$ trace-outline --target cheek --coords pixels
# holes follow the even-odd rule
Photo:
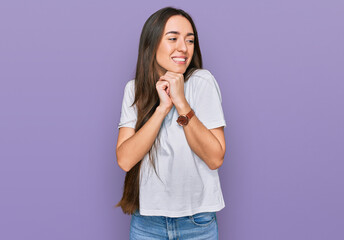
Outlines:
[[[191,61],[194,55],[194,50],[192,49],[189,53],[189,54],[191,57],[189,59],[191,63]]]
[[[170,51],[170,47],[162,45],[163,46],[160,46],[157,52],[157,58],[161,60],[162,61],[167,60],[165,59],[169,58],[171,50]]]
[[[190,54],[193,55],[194,51],[194,46],[190,47]]]

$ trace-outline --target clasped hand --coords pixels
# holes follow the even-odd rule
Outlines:
[[[171,109],[174,104],[177,109],[180,106],[185,105],[187,102],[184,93],[184,78],[183,74],[169,71],[167,71],[164,75],[160,77],[156,84],[156,89],[157,89],[160,100],[160,106],[161,106],[169,110]]]

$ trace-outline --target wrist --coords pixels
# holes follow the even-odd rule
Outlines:
[[[156,109],[155,112],[160,113],[158,114],[164,115],[164,117],[168,114],[171,109],[172,108],[169,108],[163,107],[159,105]]]
[[[190,112],[191,110],[191,108],[187,101],[177,106],[175,106],[177,111],[179,115],[184,115]]]
[[[191,119],[195,114],[193,110],[192,109],[186,114],[180,115],[176,121],[179,125],[184,127],[184,126],[188,125],[188,124]]]

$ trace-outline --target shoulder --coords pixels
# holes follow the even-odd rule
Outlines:
[[[209,70],[205,69],[196,69],[192,74],[189,80],[191,85],[195,85],[195,84],[199,86],[200,85],[209,86],[209,85],[218,87],[217,86],[218,84],[214,76]]]
[[[191,77],[191,78],[195,78],[208,79],[214,78],[214,77],[210,71],[206,69],[198,69],[194,71]]]
[[[125,87],[125,89],[134,89],[135,87],[135,79],[131,79],[133,80],[129,80],[126,84]]]
[[[135,87],[135,79],[131,79],[133,80],[129,80],[126,84],[124,90],[126,92],[130,92],[131,94],[134,93]]]
[[[214,76],[209,70],[205,69],[199,69],[195,70],[190,78],[190,83],[191,87],[196,93],[197,94],[203,94],[205,97],[204,93],[206,92],[208,97],[209,96],[219,96],[219,97],[222,102],[222,98],[220,88],[218,83]]]
[[[124,88],[124,98],[127,99],[131,99],[131,101],[133,101],[135,94],[135,80],[133,79],[131,80],[129,80],[126,84]]]

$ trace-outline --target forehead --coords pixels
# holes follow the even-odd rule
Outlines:
[[[193,29],[191,24],[185,17],[177,15],[170,17],[166,23],[164,31],[164,33],[171,31],[177,31],[184,35],[184,34],[189,33],[193,33]]]

